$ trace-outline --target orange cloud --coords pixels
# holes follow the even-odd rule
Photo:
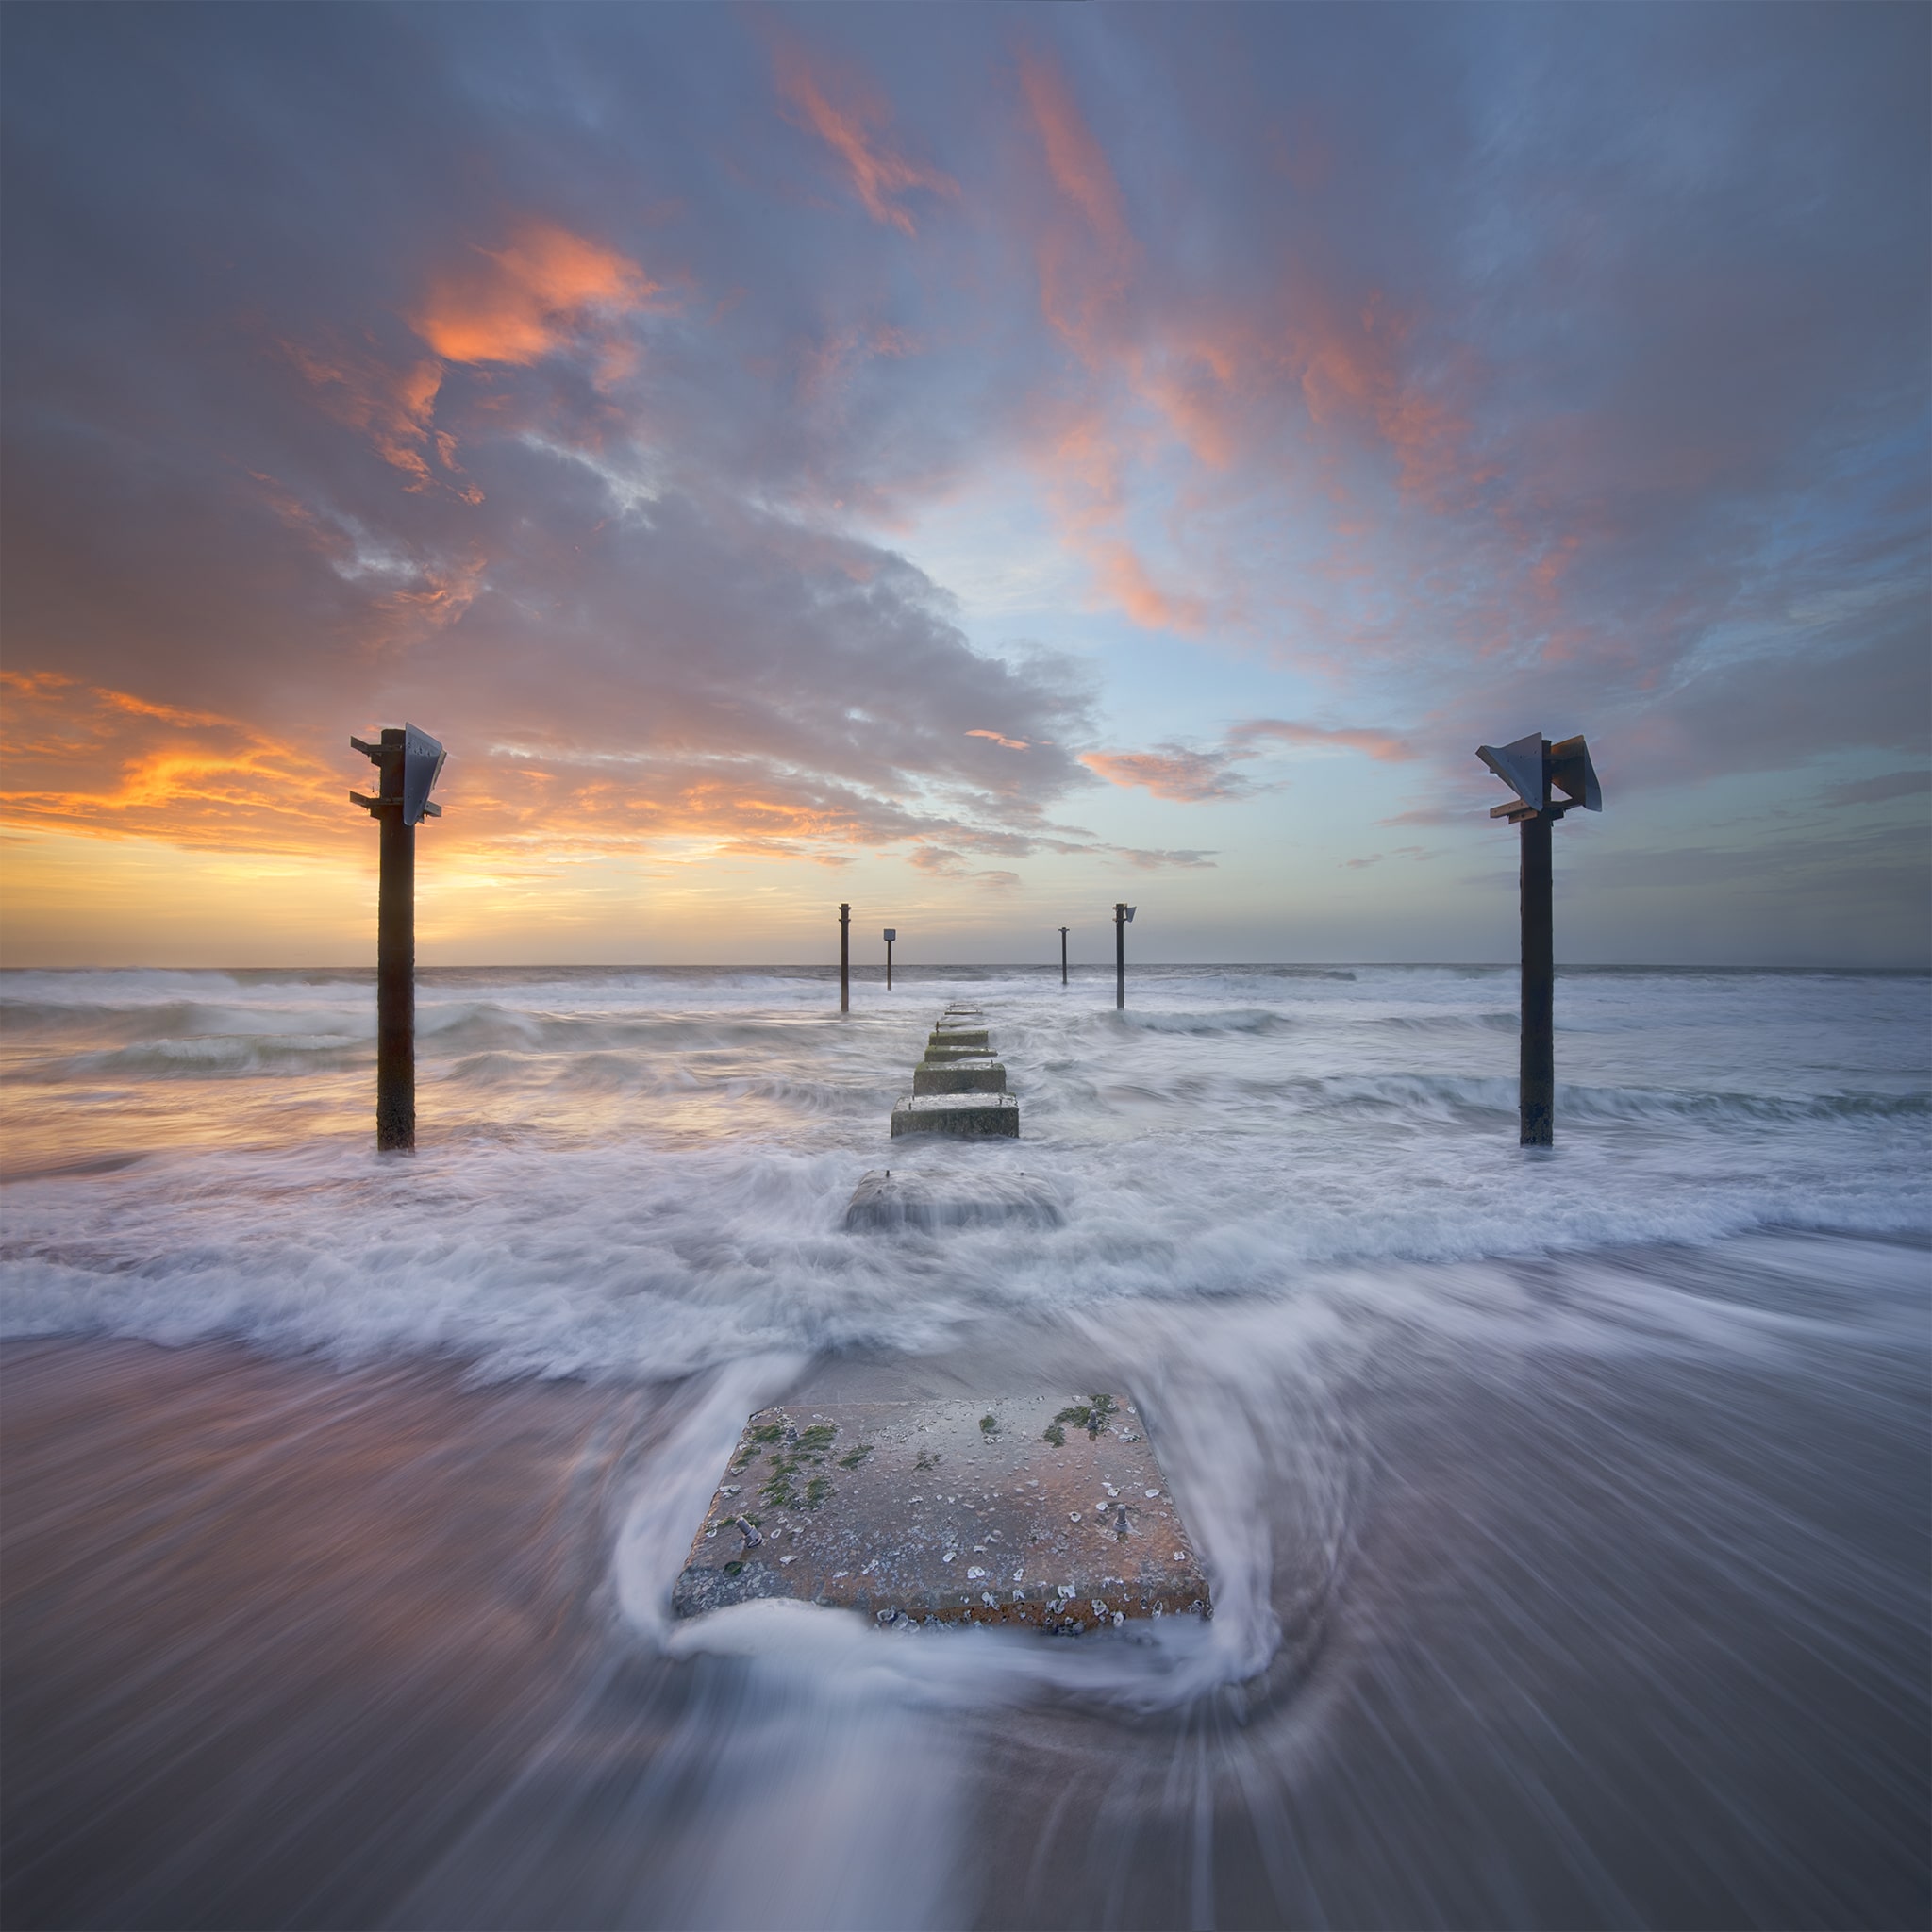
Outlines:
[[[437,481],[426,457],[431,447],[431,420],[443,372],[437,361],[426,358],[399,371],[388,367],[373,356],[341,348],[321,351],[285,341],[278,344],[305,379],[318,391],[324,408],[338,421],[368,435],[378,455],[408,477],[406,488],[414,493],[428,491]],[[435,446],[443,468],[456,471],[454,440],[438,436]]]
[[[503,249],[473,248],[469,260],[436,278],[409,325],[437,354],[451,362],[530,366],[605,323],[607,354],[621,347],[608,333],[608,323],[616,316],[661,305],[662,288],[624,255],[554,225],[533,221],[523,224]]]
[[[822,139],[844,164],[861,204],[875,222],[894,227],[909,238],[917,234],[911,216],[896,198],[917,189],[954,199],[958,195],[958,184],[947,175],[888,149],[874,131],[890,117],[880,103],[863,96],[858,84],[849,78],[841,89],[844,105],[834,103],[803,52],[788,43],[776,51],[778,90],[796,109],[795,122]]]
[[[1030,748],[1028,741],[1008,738],[995,731],[985,729],[969,729],[964,735],[969,737],[990,740],[1003,748],[1014,750],[1025,750]]]
[[[228,717],[153,703],[136,695],[38,675],[0,674],[0,752],[9,781],[0,792],[0,817],[12,824],[110,838],[153,836],[179,845],[282,851],[312,848],[348,789],[333,770],[297,749]]]

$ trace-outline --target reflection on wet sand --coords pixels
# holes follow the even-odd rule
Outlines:
[[[1535,1346],[1448,1324],[1337,1355],[1272,1302],[1188,1310],[1111,1304],[1104,1320],[1010,1329],[967,1355],[900,1362],[762,1357],[675,1385],[469,1384],[456,1366],[335,1368],[230,1348],[72,1340],[11,1344],[4,1355],[5,1922],[20,1925],[1896,1924],[1924,1920],[1926,1438],[1919,1248],[1767,1239],[1733,1253],[1521,1265],[1507,1274]],[[668,1591],[746,1412],[796,1388],[817,1402],[986,1386],[1019,1363],[1134,1389],[1216,1581],[1215,1623],[1151,1640],[876,1630],[845,1614],[769,1602],[674,1624]],[[1440,1276],[1445,1305],[1474,1276]]]

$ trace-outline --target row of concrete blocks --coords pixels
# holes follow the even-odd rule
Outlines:
[[[993,1058],[983,1012],[970,1006],[948,1006],[929,1036],[924,1060],[913,1071],[913,1094],[896,1103],[891,1117],[892,1137],[934,1132],[956,1137],[1019,1137],[1018,1099],[1006,1091],[1005,1067]]]

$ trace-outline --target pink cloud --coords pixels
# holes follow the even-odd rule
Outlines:
[[[843,163],[860,203],[874,221],[915,238],[916,226],[900,198],[915,189],[951,199],[958,195],[958,184],[940,171],[912,160],[887,146],[876,131],[890,115],[855,76],[829,82],[795,44],[780,46],[776,58],[778,90],[795,110],[795,122],[819,137]]]
[[[1228,771],[1229,754],[1198,753],[1177,745],[1168,745],[1152,752],[1133,753],[1092,752],[1080,755],[1080,762],[1115,785],[1125,788],[1143,787],[1158,798],[1192,803],[1234,797],[1248,788],[1244,780]]]

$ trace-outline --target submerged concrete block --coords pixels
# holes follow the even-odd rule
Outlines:
[[[929,1042],[925,1050],[924,1064],[945,1064],[966,1059],[986,1059],[991,1058],[991,1049],[984,1045],[941,1045]]]
[[[895,1138],[910,1134],[936,1133],[958,1137],[1019,1137],[1019,1107],[1014,1095],[1003,1093],[918,1094],[898,1101],[892,1109],[890,1132]]]
[[[1212,1615],[1208,1583],[1133,1405],[1111,1395],[1035,1394],[996,1399],[769,1407],[751,1416],[672,1593],[673,1613],[683,1618],[756,1598],[781,1596],[864,1612],[880,1624],[1022,1624],[1071,1635],[1173,1614]]]
[[[968,1046],[982,1052],[990,1051],[990,1032],[985,1026],[953,1026],[941,1025],[933,1029],[929,1036],[928,1045],[954,1047]]]
[[[947,1227],[1009,1225],[1055,1228],[1065,1224],[1066,1215],[1057,1191],[1041,1177],[1034,1174],[990,1172],[975,1162],[955,1171],[933,1168],[893,1168],[869,1171],[857,1184],[845,1212],[844,1224],[847,1231],[889,1233],[904,1229],[935,1232]]]
[[[913,1091],[915,1095],[981,1091],[998,1093],[1006,1091],[1006,1069],[1000,1062],[985,1058],[961,1058],[924,1063],[913,1069]]]

